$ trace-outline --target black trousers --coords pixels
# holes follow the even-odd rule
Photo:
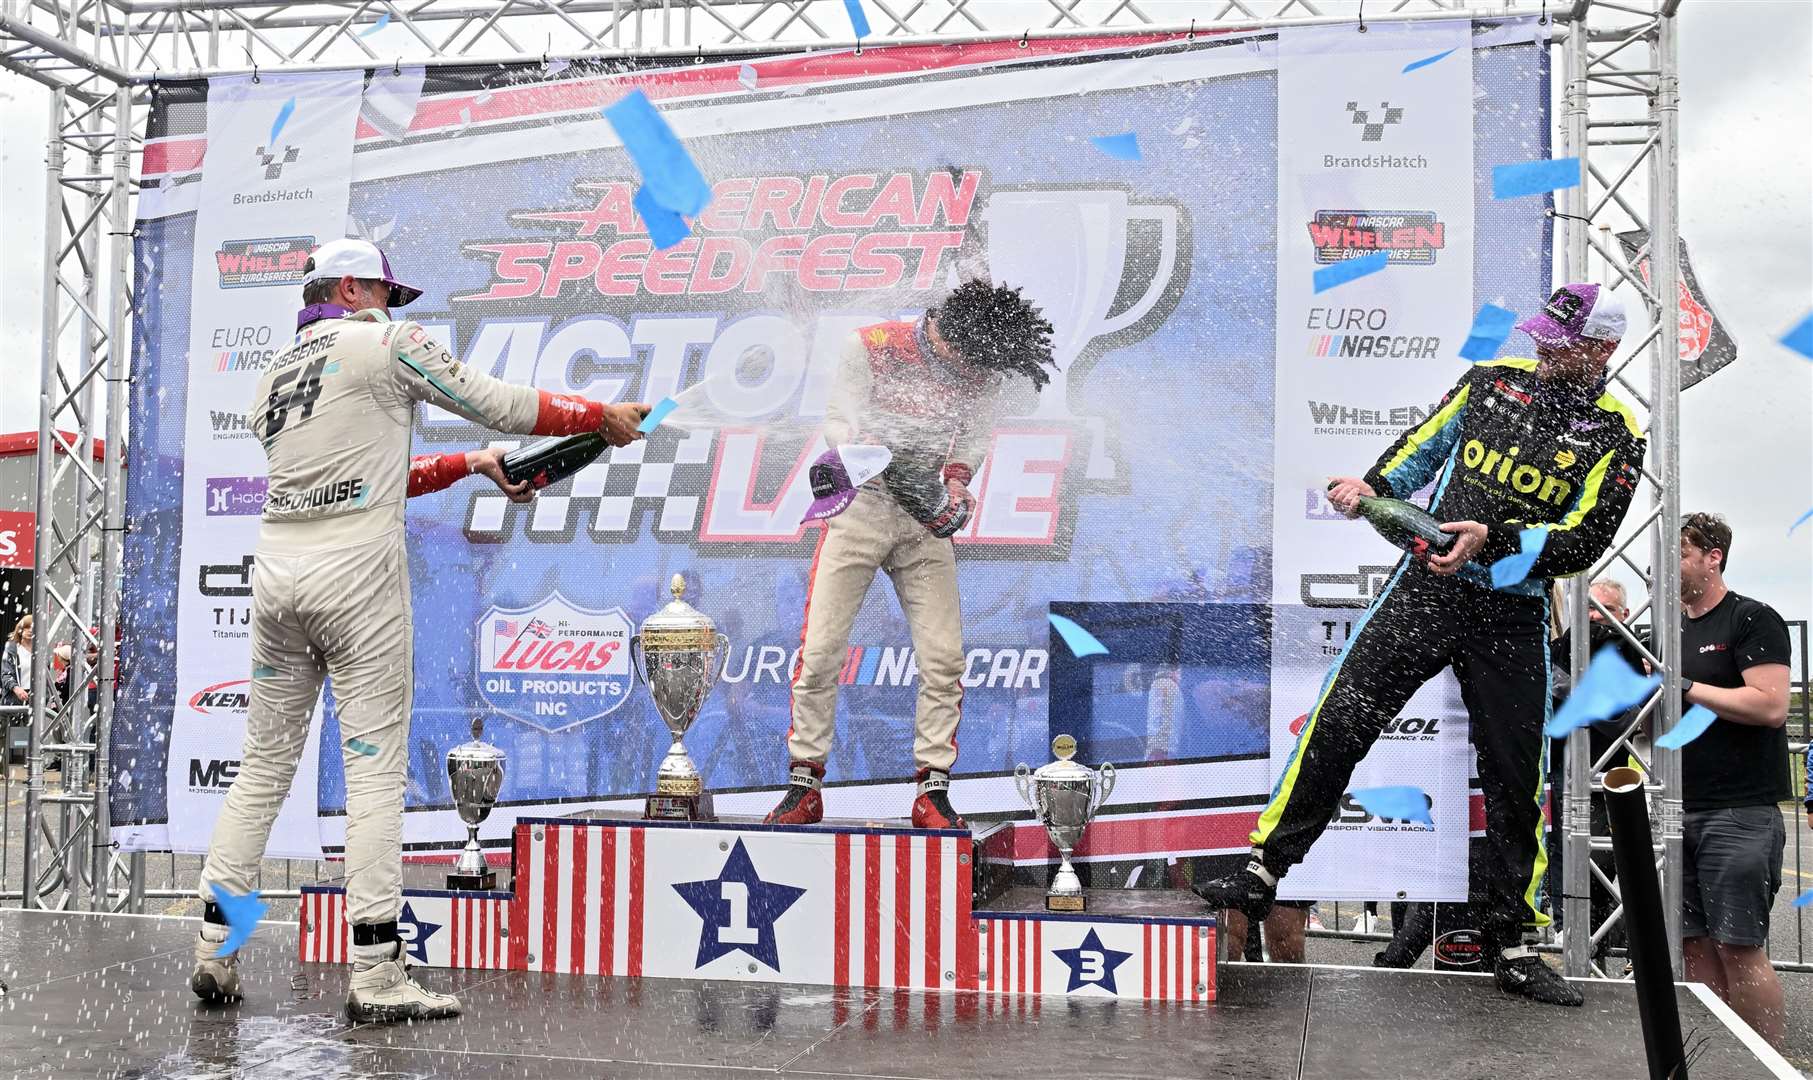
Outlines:
[[[1549,704],[1547,599],[1501,593],[1453,578],[1436,576],[1407,558],[1357,627],[1326,681],[1251,840],[1267,870],[1281,877],[1302,860],[1329,822],[1356,766],[1418,688],[1451,665],[1459,681],[1475,750],[1486,812],[1486,846],[1475,872],[1484,874],[1473,890],[1485,896],[1489,927],[1500,942],[1516,942],[1523,931],[1549,923],[1535,902],[1546,865],[1541,798],[1545,722]],[[1422,787],[1419,777],[1404,776],[1398,782]]]

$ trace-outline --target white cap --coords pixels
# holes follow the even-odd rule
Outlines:
[[[421,290],[397,281],[389,266],[387,258],[374,244],[362,239],[344,238],[325,242],[312,253],[305,267],[304,283],[325,279],[337,279],[348,276],[363,280],[381,280],[390,286],[389,306],[398,307],[409,304],[422,294]]]

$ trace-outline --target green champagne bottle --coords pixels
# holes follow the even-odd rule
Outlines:
[[[602,434],[594,431],[574,435],[546,438],[507,452],[501,462],[502,471],[512,483],[529,482],[533,488],[540,489],[572,475],[596,460],[609,446]]]
[[[1358,501],[1359,512],[1383,538],[1394,545],[1417,555],[1445,554],[1457,540],[1456,534],[1441,531],[1438,520],[1420,507],[1400,499],[1375,496],[1361,496]]]

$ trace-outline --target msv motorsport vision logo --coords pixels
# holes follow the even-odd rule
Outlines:
[[[620,607],[599,611],[576,606],[557,592],[527,609],[490,608],[475,626],[476,676],[480,695],[496,709],[551,734],[605,715],[622,705],[629,695],[631,676],[629,649],[630,620]]]

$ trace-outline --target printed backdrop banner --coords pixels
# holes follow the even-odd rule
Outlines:
[[[588,64],[372,73],[338,142],[340,186],[310,173],[296,195],[241,232],[220,223],[215,165],[282,142],[280,184],[331,154],[295,125],[343,123],[352,105],[266,77],[257,105],[219,106],[220,85],[163,86],[146,149],[137,280],[154,303],[137,324],[127,664],[116,733],[115,821],[126,844],[199,848],[213,815],[190,797],[191,777],[228,780],[239,755],[243,702],[215,685],[249,677],[244,624],[263,470],[243,417],[259,366],[289,338],[298,292],[292,280],[228,282],[287,256],[286,237],[368,236],[425,295],[407,311],[482,371],[548,389],[647,402],[707,382],[674,424],[516,507],[476,479],[409,504],[416,680],[405,840],[418,849],[451,850],[464,835],[449,804],[443,758],[479,715],[509,761],[502,801],[482,835],[502,838],[515,816],[640,803],[668,739],[626,663],[581,661],[585,643],[625,635],[663,603],[673,573],[732,641],[725,677],[687,741],[726,813],[763,812],[785,779],[790,676],[818,528],[801,525],[838,347],[858,326],[916,315],[965,274],[1022,285],[1052,319],[1061,373],[1043,393],[1014,387],[973,487],[979,510],[958,544],[967,662],[957,804],[971,814],[1018,812],[1010,770],[1049,759],[1053,602],[1139,624],[1211,627],[1213,650],[1146,643],[1082,681],[1097,702],[1081,755],[1124,764],[1114,803],[1137,811],[1092,844],[1091,859],[1135,861],[1238,852],[1341,635],[1394,564],[1393,551],[1357,525],[1328,521],[1317,478],[1361,469],[1461,373],[1457,351],[1475,303],[1531,304],[1548,285],[1543,200],[1493,205],[1481,177],[1546,145],[1546,61],[1526,25],[1454,23],[1392,33],[1111,38],[786,56],[675,67]],[[900,816],[910,802],[915,650],[885,575],[878,576],[851,636],[829,773],[834,814]],[[1430,866],[1467,824],[1444,807],[1466,789],[1464,718],[1437,684],[1400,725],[1406,757],[1374,766],[1429,789],[1443,824],[1430,836],[1366,830],[1343,842],[1397,853],[1350,862],[1366,895],[1456,895],[1459,871]],[[713,202],[681,245],[656,253],[630,204],[638,177],[599,110],[636,86],[650,93],[715,186]],[[322,710],[314,834],[291,845],[336,853],[343,837],[344,789],[331,696]],[[416,452],[519,444],[444,413],[421,411]],[[1315,268],[1382,245],[1393,255],[1385,273],[1316,297],[1308,291]],[[1136,133],[1141,161],[1100,154],[1090,135]],[[1183,619],[1175,605],[1227,605],[1231,618]],[[287,128],[273,138],[270,105],[295,99]],[[1405,62],[1453,48],[1446,59],[1405,74]]]

